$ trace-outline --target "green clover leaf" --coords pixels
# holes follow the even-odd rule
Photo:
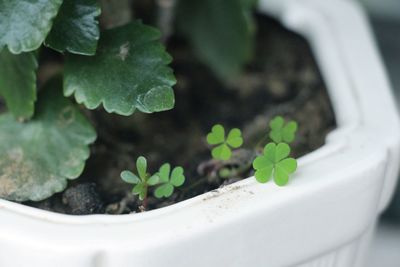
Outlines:
[[[166,163],[161,166],[157,175],[159,177],[159,181],[162,185],[158,186],[154,193],[155,197],[159,198],[171,196],[173,192],[175,187],[179,187],[180,186],[184,183],[185,179],[184,172],[182,167],[176,167],[172,170],[172,174],[171,172],[171,168],[170,164]]]
[[[288,157],[291,151],[289,146],[285,143],[281,143],[277,144],[273,143],[268,143],[264,148],[263,155],[257,157],[253,162],[253,167],[255,170],[255,177],[257,181],[261,183],[265,183],[269,181],[273,175],[275,183],[280,186],[283,186],[287,184],[289,180],[289,175],[295,172],[297,168],[297,160]]]
[[[296,132],[298,127],[296,122],[294,121],[289,121],[289,122],[285,124],[285,120],[281,116],[277,116],[269,123],[271,130],[269,136],[275,143],[285,142],[286,143],[290,143],[294,141]]]
[[[158,175],[150,175],[147,171],[147,161],[145,157],[141,156],[137,158],[136,167],[138,175],[135,174],[130,171],[126,170],[121,173],[121,179],[126,182],[135,185],[132,190],[132,194],[138,195],[140,200],[144,200],[147,196],[149,186],[153,186],[159,183],[160,179]]]
[[[226,139],[225,137],[225,130],[223,126],[219,124],[212,126],[211,132],[207,136],[207,140],[208,144],[217,146],[212,149],[212,157],[215,159],[226,160],[230,159],[232,153],[231,148],[239,148],[243,144],[243,140],[240,129],[235,128],[230,130],[230,131]]]

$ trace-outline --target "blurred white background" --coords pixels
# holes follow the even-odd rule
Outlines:
[[[382,56],[389,74],[393,89],[399,104],[400,102],[400,0],[360,0],[369,14],[374,33],[378,41],[378,45],[381,51]],[[382,217],[375,237],[367,267],[400,267],[400,186],[398,186],[397,192],[389,209]]]

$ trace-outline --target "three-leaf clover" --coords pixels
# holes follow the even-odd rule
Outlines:
[[[297,168],[297,161],[292,158],[288,158],[290,152],[290,148],[288,144],[284,143],[274,144],[276,143],[268,143],[264,148],[263,155],[259,156],[254,160],[253,164],[253,168],[256,170],[255,175],[256,180],[261,183],[265,183],[269,181],[273,175],[275,183],[280,186],[284,186],[288,183],[290,174],[294,173]]]
[[[185,180],[184,171],[182,167],[175,167],[171,173],[171,168],[170,164],[166,163],[160,167],[158,174],[157,172],[157,174],[159,178],[159,182],[161,185],[157,187],[154,193],[155,197],[159,198],[171,196],[173,192],[175,187],[179,187],[183,184]]]
[[[289,121],[289,122],[285,124],[285,120],[281,116],[277,116],[269,123],[271,130],[269,136],[275,143],[286,142],[284,143],[289,143],[293,142],[295,138],[295,134],[297,130],[297,123],[294,121]]]
[[[126,170],[121,173],[121,177],[125,182],[136,185],[132,188],[132,193],[139,196],[139,199],[142,200],[146,199],[148,192],[148,187],[158,184],[160,178],[156,175],[150,175],[147,171],[147,160],[143,156],[137,157],[136,166],[138,175]]]
[[[213,126],[211,132],[207,136],[207,140],[208,144],[213,145],[218,145],[212,149],[212,157],[215,159],[226,160],[230,159],[232,153],[231,148],[239,148],[243,144],[243,140],[240,129],[237,128],[231,129],[226,139],[225,130],[223,126],[219,124]]]

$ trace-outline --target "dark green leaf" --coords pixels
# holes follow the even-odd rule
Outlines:
[[[100,15],[100,8],[96,0],[65,0],[61,6],[58,14],[54,21],[53,26],[45,41],[46,45],[60,52],[68,51],[72,53],[87,55],[94,55],[96,51],[99,34],[98,22],[95,18]]]
[[[0,0],[0,52],[6,45],[12,53],[17,54],[37,49],[42,43],[51,29],[52,21],[57,14],[59,8],[63,0]]]
[[[34,103],[36,100],[36,78],[37,60],[34,52],[22,53],[18,55],[15,55],[9,52],[8,49],[3,49],[0,53],[0,95],[5,98],[8,109],[16,118],[21,119],[30,118],[34,112]]]
[[[56,192],[60,192],[66,187],[67,179],[73,179],[79,176],[83,170],[86,160],[89,156],[89,150],[88,145],[94,141],[96,137],[94,130],[88,122],[80,113],[78,108],[71,104],[69,100],[63,97],[60,83],[53,81],[39,95],[36,114],[32,120],[26,123],[20,123],[14,120],[10,114],[0,115],[0,197],[11,200],[20,201],[32,200],[37,201],[47,198]]]
[[[74,94],[78,103],[83,103],[88,109],[94,109],[102,103],[106,111],[126,115],[132,114],[136,108],[143,112],[149,113],[171,109],[174,105],[174,96],[172,88],[176,81],[172,71],[167,65],[171,62],[171,58],[166,52],[159,40],[160,34],[158,30],[144,25],[139,22],[134,22],[124,26],[105,31],[101,35],[96,55],[92,57],[73,55],[67,57],[64,77],[64,92],[67,97]]]
[[[231,78],[239,72],[244,64],[250,59],[252,53],[253,43],[254,27],[251,22],[250,10],[254,1],[249,2],[240,0],[179,0],[177,16],[178,20],[178,27],[191,43],[198,57],[212,69],[220,78],[225,79]]]

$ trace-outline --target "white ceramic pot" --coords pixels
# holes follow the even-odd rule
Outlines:
[[[339,127],[329,135],[323,147],[299,159],[299,169],[288,186],[281,188],[272,183],[258,184],[254,178],[249,178],[214,192],[210,192],[168,207],[140,214],[113,216],[106,215],[76,216],[62,215],[32,208],[3,200],[0,201],[0,267],[125,267],[131,266],[150,267],[226,267],[284,267],[288,266],[307,267],[339,267],[362,266],[371,234],[378,215],[386,206],[394,189],[399,166],[400,136],[399,119],[386,77],[365,17],[355,2],[343,0],[330,1],[312,0],[260,0],[260,11],[276,17],[289,28],[304,35],[311,44],[329,91]]]

